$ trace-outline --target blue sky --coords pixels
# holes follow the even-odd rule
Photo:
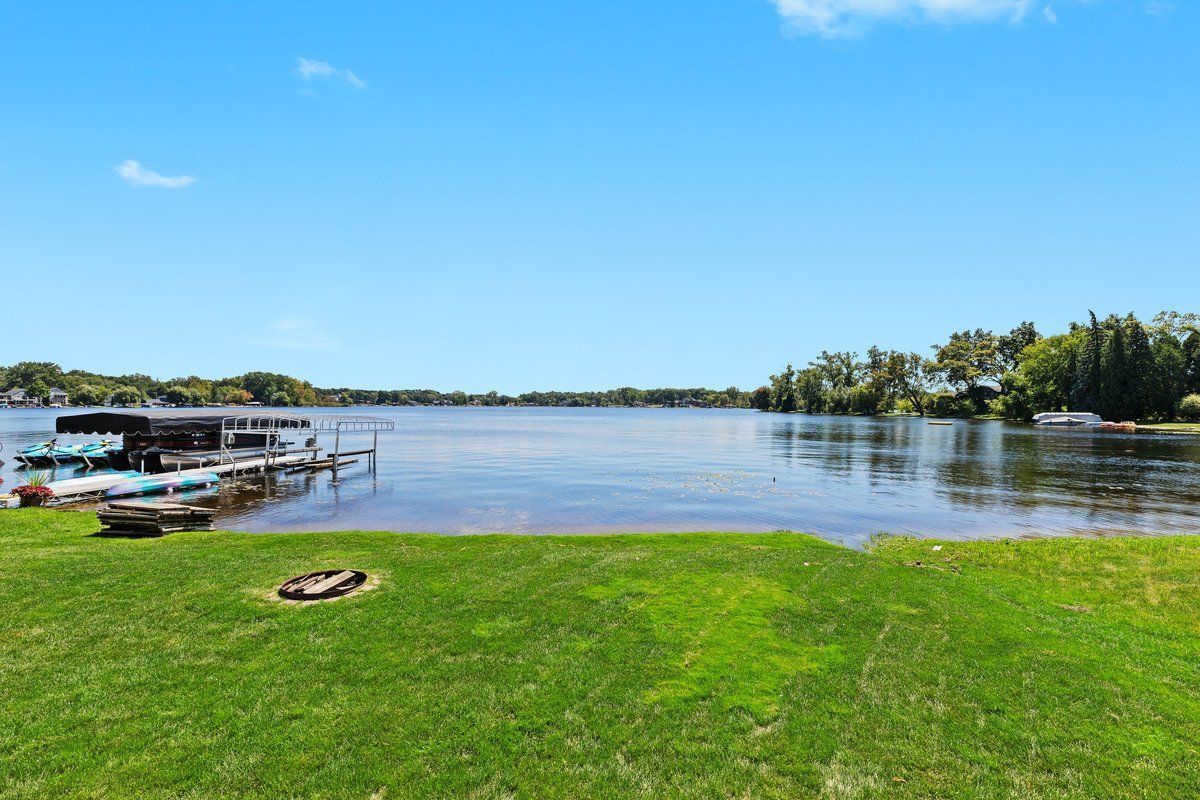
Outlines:
[[[802,363],[822,348],[863,350],[872,343],[923,351],[955,328],[1008,328],[1027,318],[1052,331],[1087,313],[1200,309],[1200,16],[1196,3],[1153,0],[658,0],[652,2],[597,3],[0,3],[0,280],[4,323],[0,364],[32,358],[105,372],[223,375],[268,368],[332,385],[510,391],[670,385],[755,386],[790,359]]]

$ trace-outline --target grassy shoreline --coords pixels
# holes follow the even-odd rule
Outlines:
[[[1200,422],[1160,422],[1156,423],[1138,423],[1138,430],[1146,430],[1154,432],[1161,432],[1187,434],[1200,434]]]
[[[94,796],[387,797],[877,797],[1194,797],[1200,782],[1200,537],[964,543],[891,539],[861,553],[795,533],[448,537],[367,532],[271,535],[199,533],[141,540],[102,539],[91,513],[22,510],[0,515],[0,797]],[[273,587],[291,575],[330,565],[363,568],[382,580],[373,592],[317,606],[288,606],[273,599]]]

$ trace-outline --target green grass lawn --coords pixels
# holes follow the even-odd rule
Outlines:
[[[1200,537],[976,543],[889,540],[864,554],[795,534],[444,537],[369,533],[258,535],[218,532],[139,540],[98,538],[92,514],[31,510],[0,513],[0,797],[562,797],[1196,797],[1200,783]],[[377,589],[338,601],[300,606],[271,599],[279,581],[314,568],[362,568],[382,579]]]
[[[1200,434],[1200,423],[1196,422],[1163,422],[1159,423],[1139,423],[1137,428],[1146,430],[1170,432]]]

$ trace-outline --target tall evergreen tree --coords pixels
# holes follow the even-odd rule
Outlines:
[[[1130,378],[1128,346],[1124,327],[1119,320],[1110,318],[1105,325],[1109,330],[1102,349],[1100,379],[1096,393],[1097,399],[1095,412],[1109,420],[1124,420],[1133,416],[1133,393]]]
[[[1104,333],[1093,311],[1089,311],[1090,323],[1081,356],[1077,362],[1070,397],[1072,410],[1087,411],[1094,411],[1097,403],[1097,397],[1101,379],[1101,361],[1104,342]]]
[[[1126,376],[1129,395],[1128,415],[1122,418],[1136,420],[1144,417],[1150,408],[1154,385],[1154,362],[1149,335],[1146,328],[1131,312],[1124,321],[1125,344],[1128,358]]]

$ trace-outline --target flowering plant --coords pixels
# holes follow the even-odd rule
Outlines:
[[[13,493],[19,497],[22,505],[42,505],[48,500],[54,497],[54,491],[47,486],[43,485],[27,485],[14,488]]]
[[[32,486],[26,485],[14,488],[13,493],[21,497],[40,497],[46,499],[54,497],[54,492],[47,486]]]

